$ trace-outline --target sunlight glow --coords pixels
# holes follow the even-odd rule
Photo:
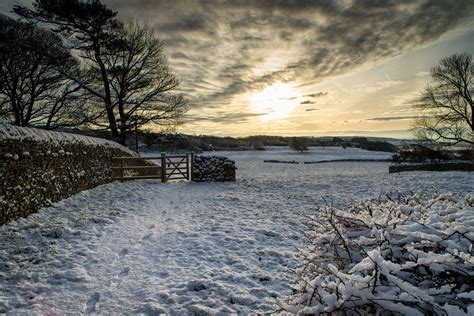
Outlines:
[[[259,92],[258,92],[251,97],[251,102],[252,110],[256,113],[269,113],[261,117],[264,120],[277,120],[286,118],[298,103],[297,99],[301,97],[293,88],[293,86],[289,84],[280,82],[276,82],[270,86]]]

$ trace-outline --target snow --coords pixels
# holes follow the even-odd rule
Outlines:
[[[315,306],[329,312],[341,312],[355,306],[362,309],[371,308],[374,314],[379,314],[384,310],[401,311],[405,314],[442,314],[442,310],[454,305],[461,307],[460,311],[466,314],[474,302],[470,297],[474,259],[471,256],[474,237],[474,208],[470,203],[472,192],[465,197],[453,193],[436,194],[431,199],[418,195],[403,195],[391,193],[378,198],[356,202],[343,209],[335,209],[329,205],[321,207],[315,215],[311,216],[306,234],[309,245],[299,253],[308,268],[300,270],[294,297],[290,302],[296,306],[285,309],[294,311],[297,306],[303,312],[307,307]],[[336,295],[336,301],[328,301],[326,297]],[[397,209],[411,210],[402,215]],[[452,213],[459,215],[453,218]],[[345,290],[349,286],[349,291]]]
[[[332,146],[326,147],[309,147],[309,150],[302,153],[291,149],[287,147],[275,146],[271,146],[262,151],[219,152],[219,155],[228,157],[230,158],[237,154],[241,162],[248,160],[252,161],[273,159],[281,161],[295,161],[300,163],[307,162],[327,161],[345,159],[372,159],[383,160],[390,159],[393,155],[393,153],[385,152],[367,151],[359,148],[345,148]]]
[[[119,149],[135,156],[135,153],[127,148],[115,142],[104,139],[69,133],[61,132],[57,132],[33,128],[15,126],[8,124],[0,124],[0,139],[23,140],[29,140],[41,142],[47,142],[54,145],[61,145],[66,143],[73,144],[83,144],[91,146],[104,146]],[[13,159],[17,160],[19,156],[15,155]],[[59,153],[64,153],[64,150],[59,150]]]
[[[306,245],[302,234],[308,215],[315,213],[315,203],[321,203],[323,197],[330,203],[342,205],[352,200],[371,197],[388,190],[415,191],[428,194],[438,191],[453,191],[464,195],[473,191],[474,175],[464,172],[419,172],[388,174],[388,162],[344,162],[308,165],[273,164],[263,163],[265,159],[308,161],[339,159],[387,158],[390,154],[365,151],[351,148],[314,148],[308,153],[302,154],[281,148],[273,148],[265,152],[220,152],[219,155],[235,160],[238,168],[236,182],[220,183],[161,182],[150,180],[107,184],[81,193],[42,209],[37,213],[0,227],[0,313],[37,314],[92,313],[107,314],[155,314],[162,313],[185,314],[222,314],[278,311],[296,278],[296,269],[300,263],[296,250]],[[333,296],[324,299],[333,305]]]

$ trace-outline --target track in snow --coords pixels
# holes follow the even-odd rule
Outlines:
[[[454,191],[462,194],[473,190],[474,177],[470,173],[454,172],[439,173],[423,172],[388,174],[388,163],[333,163],[317,165],[296,165],[264,164],[261,157],[277,158],[275,152],[261,153],[255,159],[250,152],[228,152],[224,154],[238,161],[238,180],[234,183],[193,183],[181,182],[164,184],[151,180],[108,184],[82,193],[43,209],[38,213],[0,228],[0,312],[31,312],[59,314],[70,312],[93,314],[142,313],[146,314],[169,313],[189,313],[270,312],[279,308],[277,302],[290,292],[289,286],[294,278],[293,271],[298,262],[295,256],[295,249],[305,244],[300,232],[303,227],[304,215],[312,212],[322,196],[340,205],[352,199],[374,196],[385,190],[419,191],[428,194],[435,191]],[[326,149],[325,155],[331,154],[331,149]]]

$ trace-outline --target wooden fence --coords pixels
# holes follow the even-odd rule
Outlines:
[[[161,179],[162,182],[166,182],[169,180],[177,180],[181,179],[188,180],[192,180],[192,173],[194,157],[194,154],[176,155],[171,155],[161,154],[160,156],[142,157],[113,157],[113,161],[114,163],[112,169],[114,173],[114,179],[122,181],[126,180],[145,179]],[[159,160],[159,164],[155,163]]]

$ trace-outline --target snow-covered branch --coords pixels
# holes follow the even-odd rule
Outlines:
[[[305,265],[298,271],[298,280],[294,287],[294,294],[283,307],[288,311],[298,313],[310,313],[343,312],[351,314],[388,312],[413,315],[434,314],[440,315],[467,314],[474,312],[474,259],[472,255],[474,236],[474,193],[462,198],[452,193],[440,194],[426,200],[419,195],[405,196],[399,193],[388,193],[376,199],[358,202],[342,210],[336,209],[329,205],[319,208],[315,216],[310,219],[308,230],[305,234],[310,246],[299,253]]]

